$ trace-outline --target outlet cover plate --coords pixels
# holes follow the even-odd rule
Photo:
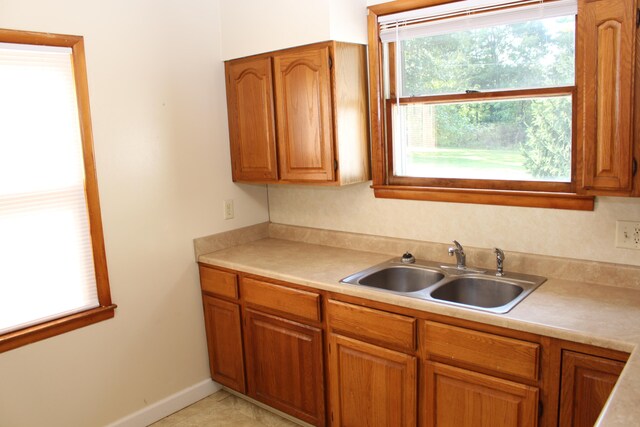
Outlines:
[[[640,249],[640,222],[632,221],[620,221],[616,221],[616,247],[621,248],[636,249]]]
[[[234,208],[233,199],[224,200],[223,208],[224,210],[224,219],[226,220],[233,219],[234,217]]]

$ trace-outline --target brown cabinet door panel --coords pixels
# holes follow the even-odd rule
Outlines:
[[[617,361],[565,350],[562,357],[562,374],[560,410],[560,427],[589,427],[593,426],[604,406],[624,366],[623,362]]]
[[[274,55],[275,85],[275,96],[276,102],[280,177],[284,180],[329,181],[334,180],[331,82],[329,64],[329,46],[298,50]]]
[[[311,424],[324,426],[324,397],[322,331],[317,328],[247,309],[245,313],[245,339],[248,385],[248,395]]]
[[[226,73],[227,95],[233,178],[234,180],[263,181],[277,181],[276,140],[273,101],[273,87],[271,65],[271,58],[261,58],[259,59],[226,62]]]
[[[244,393],[245,389],[244,364],[242,340],[240,307],[235,304],[205,295],[203,295],[204,310],[211,375],[214,380],[237,391]]]
[[[416,357],[335,334],[329,334],[330,352],[329,360],[332,425],[344,427],[366,426],[371,427],[407,427],[416,425],[417,405],[417,396]]]
[[[591,194],[630,193],[632,183],[632,167],[633,129],[632,124],[634,36],[635,26],[635,9],[633,0],[598,0],[579,2],[577,33],[577,82],[579,90],[578,105],[578,142],[583,151],[583,187]]]
[[[533,387],[442,364],[431,362],[425,362],[427,403],[424,416],[425,426],[436,427],[533,427],[537,425],[538,405],[538,389]]]

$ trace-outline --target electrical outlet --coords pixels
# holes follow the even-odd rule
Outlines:
[[[640,249],[640,222],[628,221],[616,221],[616,247],[621,248]]]
[[[234,208],[233,199],[229,199],[224,201],[224,206],[223,204],[224,210],[224,219],[226,220],[235,218],[234,217]]]

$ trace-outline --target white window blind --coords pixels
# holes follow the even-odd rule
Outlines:
[[[84,166],[71,49],[0,43],[0,334],[99,306],[98,300],[84,184]]]
[[[468,0],[382,16],[378,20],[380,27],[380,37],[382,42],[392,42],[420,37],[432,36],[473,29],[490,27],[508,22],[513,23],[564,16],[575,15],[577,11],[577,0],[527,0],[523,1],[505,0]]]

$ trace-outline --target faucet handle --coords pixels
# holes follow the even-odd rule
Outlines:
[[[500,249],[496,247],[497,248],[493,248],[493,251],[496,255],[496,266],[497,264],[496,271],[496,276],[500,276],[498,277],[504,276],[503,265],[505,257],[505,256],[504,252]]]

